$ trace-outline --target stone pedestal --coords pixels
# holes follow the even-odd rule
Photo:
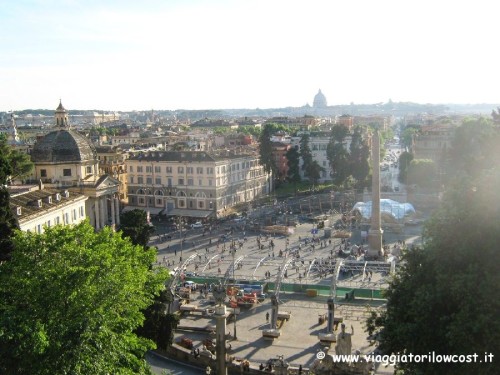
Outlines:
[[[216,375],[227,375],[226,356],[226,306],[222,305],[215,306],[216,328]]]

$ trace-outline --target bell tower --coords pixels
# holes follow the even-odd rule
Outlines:
[[[67,112],[63,106],[61,100],[60,101],[59,105],[57,108],[55,112],[55,116],[56,126],[59,128],[68,128],[68,116]]]

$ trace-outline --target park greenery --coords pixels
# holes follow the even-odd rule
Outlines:
[[[497,315],[500,310],[500,254],[497,249],[500,238],[500,202],[497,197],[500,186],[500,172],[498,168],[487,172],[475,182],[463,177],[446,194],[442,205],[425,227],[423,248],[412,249],[405,253],[401,267],[394,277],[387,291],[387,311],[381,315],[373,314],[367,323],[369,332],[378,333],[379,349],[386,354],[406,353],[425,354],[434,351],[439,354],[468,354],[479,353],[482,360],[484,353],[498,354],[500,350],[500,322]],[[428,375],[459,374],[497,374],[498,365],[494,363],[399,363],[400,374],[424,374]]]
[[[424,227],[422,247],[409,249],[403,255],[401,266],[394,276],[386,292],[387,308],[383,314],[372,313],[366,324],[367,332],[379,341],[379,350],[385,354],[427,354],[433,351],[438,354],[478,354],[482,363],[453,363],[407,362],[398,364],[398,374],[454,374],[476,374],[493,375],[498,373],[498,363],[485,361],[484,354],[491,353],[497,357],[500,350],[500,323],[497,317],[500,310],[500,254],[497,250],[500,239],[500,201],[497,194],[500,189],[499,153],[495,145],[500,133],[498,128],[485,119],[466,120],[457,130],[449,153],[455,157],[450,161],[449,182],[442,203]],[[430,179],[429,170],[434,168],[428,161],[411,160],[407,179],[411,182],[412,167],[422,167],[420,180]],[[410,155],[404,156],[410,160]]]
[[[0,264],[0,359],[0,374],[149,374],[150,370],[144,358],[145,352],[156,347],[152,341],[137,335],[135,331],[143,324],[144,316],[142,311],[148,308],[163,289],[168,276],[166,270],[151,268],[156,256],[155,250],[132,244],[128,239],[106,227],[96,233],[87,220],[75,226],[46,227],[43,234],[17,231],[13,238],[15,245],[11,260]]]
[[[124,212],[120,215],[120,229],[122,233],[125,238],[129,238],[133,244],[142,246],[143,248],[147,248],[151,235],[154,233],[154,227],[149,223],[147,219],[147,215],[146,211],[139,209],[135,209],[130,211]]]
[[[10,259],[11,254],[14,246],[12,241],[13,231],[19,228],[16,218],[10,210],[10,196],[6,186],[13,179],[26,177],[33,170],[33,164],[30,160],[28,155],[12,148],[7,142],[6,136],[0,133],[0,262]]]
[[[179,316],[176,314],[168,314],[168,306],[172,301],[172,296],[168,289],[164,289],[159,294],[155,296],[152,304],[146,308],[143,312],[145,319],[143,324],[137,328],[137,334],[153,341],[158,349],[166,350],[173,342],[173,334],[179,322]],[[154,227],[148,222],[145,210],[135,209],[130,211],[122,213],[120,217],[121,224],[120,229],[123,237],[129,239],[132,244],[140,246],[147,250],[150,237],[154,231]]]

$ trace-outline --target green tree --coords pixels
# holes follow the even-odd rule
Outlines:
[[[75,226],[46,227],[44,234],[17,232],[14,238],[15,246],[11,261],[0,264],[0,359],[0,374],[37,374],[41,375],[76,374],[149,374],[150,370],[144,358],[145,352],[154,347],[154,342],[137,336],[134,331],[143,321],[144,317],[141,312],[151,304],[153,297],[163,289],[168,276],[166,270],[151,267],[156,258],[155,251],[136,246],[107,227],[96,233],[86,220]]]
[[[309,145],[310,137],[308,134],[303,134],[299,142],[300,146],[300,150],[299,152],[301,159],[302,157],[303,163],[302,168],[305,172],[306,177],[308,177],[306,173],[307,173],[307,170],[311,167],[313,160],[312,153]]]
[[[288,167],[288,171],[287,173],[288,177],[288,181],[294,183],[299,183],[301,180],[299,164],[300,164],[300,157],[297,146],[291,148],[287,151],[286,155]]]
[[[19,227],[17,220],[10,209],[10,195],[6,187],[9,181],[18,177],[23,177],[31,171],[33,166],[27,155],[15,150],[8,145],[5,135],[0,134],[0,262],[9,260],[14,246],[12,241],[13,231]]]
[[[305,172],[305,176],[310,180],[313,185],[317,185],[321,177],[321,174],[326,170],[321,166],[320,166],[316,160],[313,160],[309,167]]]
[[[22,179],[29,175],[33,171],[34,165],[31,161],[29,155],[12,148],[7,142],[5,135],[0,135],[0,154],[4,162],[0,161],[2,164],[0,172],[0,182],[5,185],[9,180]],[[9,174],[5,174],[6,165],[10,166]]]
[[[436,187],[437,179],[437,168],[435,162],[429,159],[415,159],[410,162],[408,170],[407,183],[412,185],[413,184],[417,185],[421,187],[428,188]]]
[[[370,151],[369,147],[367,143],[363,141],[362,134],[362,130],[360,127],[356,127],[353,133],[350,146],[350,153],[349,157],[350,163],[350,169],[352,177],[356,180],[356,186],[359,188],[363,188],[368,185],[368,177],[370,173],[370,165],[369,161],[370,157]]]
[[[260,135],[259,139],[260,147],[259,145],[260,160],[260,164],[263,165],[265,172],[270,173],[268,172],[273,172],[273,175],[275,175],[276,167],[274,163],[272,155],[273,149],[271,139],[271,137],[274,133],[273,126],[270,124],[266,124],[263,129]]]
[[[400,154],[398,161],[398,165],[399,171],[398,178],[399,182],[404,183],[408,182],[407,181],[408,171],[410,164],[414,157],[413,154],[410,153],[406,151]]]
[[[151,236],[154,232],[154,227],[147,220],[147,213],[143,210],[139,209],[135,209],[130,211],[125,212],[120,215],[120,230],[124,237],[129,237],[132,243],[146,248]]]
[[[330,139],[327,148],[327,157],[329,161],[332,179],[334,184],[338,186],[346,185],[351,174],[351,170],[349,158],[349,153],[344,144],[349,131],[347,127],[337,125],[332,128]]]
[[[419,133],[421,128],[417,125],[409,125],[405,127],[405,128],[402,132],[401,138],[401,142],[404,146],[409,148],[412,146],[413,140],[414,135]]]
[[[459,180],[446,192],[442,205],[426,224],[424,232],[424,248],[406,251],[402,265],[393,278],[387,291],[387,310],[375,324],[380,330],[380,350],[386,354],[399,353],[426,354],[433,350],[438,354],[479,354],[479,358],[483,363],[462,363],[400,362],[399,366],[403,374],[448,375],[466,375],[470,374],[491,375],[499,374],[497,359],[500,352],[500,322],[498,315],[500,308],[500,253],[497,248],[500,238],[500,202],[497,197],[500,186],[500,170],[496,168],[485,172],[478,180],[474,181],[465,176]],[[492,363],[484,362],[484,352],[496,355]]]
[[[498,144],[500,140],[500,131],[498,126],[493,126],[491,120],[482,117],[477,119],[467,119],[455,130],[455,134],[452,143],[450,153],[450,174],[452,179],[455,174],[465,173],[471,178],[475,178],[480,175],[484,169],[488,169],[499,162],[499,155]]]
[[[159,349],[165,350],[172,345],[174,337],[174,332],[178,325],[180,319],[178,314],[168,314],[168,305],[171,301],[172,297],[169,290],[165,288],[154,300],[154,301],[144,312],[145,319],[144,324],[137,329],[137,334],[153,341]]]

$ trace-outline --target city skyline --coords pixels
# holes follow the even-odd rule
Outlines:
[[[449,1],[435,2],[360,1],[354,2],[308,1],[148,1],[144,2],[79,0],[53,1],[34,0],[15,2],[2,1],[3,10],[0,16],[0,87],[0,111],[55,107],[60,97],[67,108],[112,110],[265,108],[298,107],[312,103],[314,95],[321,89],[330,105],[365,104],[393,101],[442,104],[451,103],[497,103],[499,79],[496,69],[495,33],[496,15],[487,1],[457,3]]]

